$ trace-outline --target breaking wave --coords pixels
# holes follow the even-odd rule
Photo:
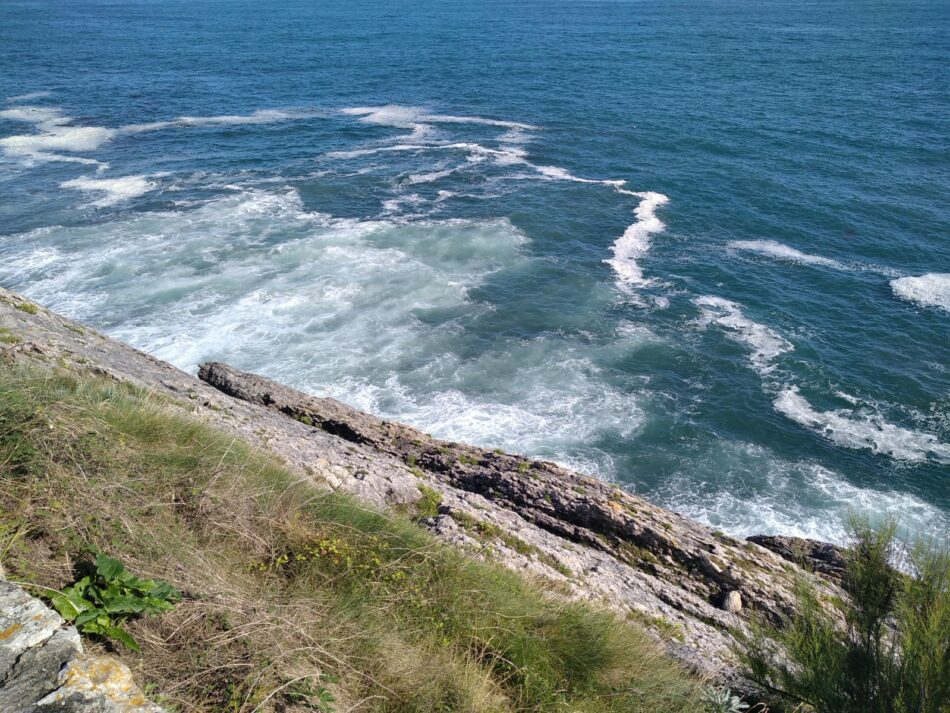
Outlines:
[[[867,449],[874,453],[884,454],[896,459],[910,461],[924,461],[931,457],[942,463],[950,463],[950,444],[941,443],[935,435],[911,430],[887,422],[877,413],[861,413],[866,409],[846,409],[830,411],[817,411],[799,392],[797,387],[792,386],[782,390],[773,402],[776,410],[796,422],[822,435],[838,445],[854,449]]]
[[[923,275],[898,278],[891,281],[890,285],[895,295],[905,300],[911,301],[926,307],[936,307],[950,313],[950,273],[928,273]]]

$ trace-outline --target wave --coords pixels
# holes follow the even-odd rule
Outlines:
[[[0,149],[6,156],[20,161],[28,166],[38,163],[51,161],[79,163],[98,166],[103,171],[108,165],[92,159],[56,153],[61,151],[82,153],[96,150],[115,136],[115,130],[93,126],[71,126],[72,117],[67,116],[58,108],[32,106],[23,106],[0,111],[0,118],[34,124],[37,133],[8,136],[0,139]]]
[[[730,241],[727,245],[730,249],[753,252],[780,260],[802,264],[823,266],[846,271],[846,266],[835,260],[815,255],[804,253],[796,249],[773,240],[755,240],[753,241]]]
[[[526,131],[534,130],[539,127],[524,123],[500,120],[476,116],[465,116],[441,114],[433,114],[418,106],[392,105],[341,108],[340,114],[359,116],[363,122],[402,128],[409,128],[414,130],[422,125],[437,123],[462,124],[474,124]]]
[[[947,515],[939,508],[909,493],[892,490],[862,487],[851,482],[840,474],[818,464],[807,461],[798,462],[782,459],[766,448],[748,443],[721,443],[719,451],[705,456],[692,466],[711,474],[697,485],[695,473],[670,477],[658,496],[661,502],[683,514],[739,537],[755,534],[779,534],[809,538],[844,544],[848,541],[847,520],[852,511],[864,513],[874,519],[895,516],[913,535],[942,536],[950,525]]]
[[[53,94],[49,91],[37,91],[14,96],[10,96],[6,98],[6,102],[11,104],[24,102],[47,97]]]
[[[793,345],[772,329],[762,324],[747,318],[738,304],[723,298],[712,296],[702,296],[693,300],[701,311],[700,325],[714,324],[726,330],[727,336],[750,349],[750,362],[754,370],[764,376],[771,374],[775,367],[774,360],[782,354],[793,350]]]
[[[89,177],[81,177],[60,183],[61,187],[83,191],[104,194],[102,198],[92,201],[89,205],[97,207],[105,207],[114,205],[125,200],[137,197],[154,189],[156,185],[153,181],[149,181],[146,176],[135,175],[118,178],[106,179],[96,179]]]
[[[632,438],[644,421],[640,392],[607,383],[586,340],[553,334],[531,339],[499,339],[493,347],[472,355],[464,323],[490,311],[491,306],[469,294],[500,269],[526,270],[528,238],[507,220],[346,220],[307,210],[296,190],[250,189],[185,210],[129,213],[96,225],[60,226],[18,235],[8,242],[16,251],[0,261],[0,283],[19,287],[59,312],[105,328],[113,335],[187,370],[206,359],[227,358],[231,363],[417,426],[434,433],[516,451],[526,450],[607,476],[613,475],[608,455],[589,446],[603,437]],[[637,348],[640,336],[617,337],[625,353]]]
[[[258,110],[246,115],[222,115],[201,117],[183,116],[173,119],[147,123],[125,125],[118,128],[110,128],[98,126],[73,126],[73,118],[64,114],[59,107],[19,106],[0,111],[0,118],[35,124],[37,133],[11,136],[0,139],[0,150],[9,157],[21,160],[27,166],[46,161],[71,162],[98,166],[100,170],[108,169],[108,164],[92,159],[55,153],[61,151],[73,153],[86,153],[94,151],[123,134],[135,134],[181,127],[195,127],[262,124],[323,116],[327,116],[327,112],[310,109],[290,109],[284,110],[266,109]]]
[[[313,109],[261,109],[245,115],[216,115],[200,117],[188,116],[181,116],[173,119],[146,123],[126,125],[117,130],[124,133],[139,133],[163,130],[171,128],[179,128],[242,125],[253,125],[329,116],[326,111]]]
[[[950,444],[943,443],[933,434],[914,431],[888,423],[876,414],[859,414],[849,410],[818,411],[800,394],[797,387],[791,386],[782,390],[773,402],[775,409],[797,423],[819,433],[836,444],[854,449],[865,449],[901,460],[914,461],[925,461],[932,457],[942,463],[950,463]]]
[[[663,230],[666,226],[656,215],[656,209],[668,202],[668,197],[662,194],[653,192],[642,192],[618,191],[642,199],[634,211],[637,221],[629,226],[621,237],[614,242],[611,248],[614,258],[604,261],[615,270],[622,288],[646,285],[649,281],[644,278],[642,269],[637,261],[649,250],[651,236]]]
[[[902,277],[891,281],[890,285],[895,295],[902,299],[913,302],[926,307],[935,307],[950,312],[950,273],[928,273],[923,275]]]

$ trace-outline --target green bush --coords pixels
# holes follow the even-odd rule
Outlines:
[[[747,656],[750,677],[801,709],[802,703],[821,713],[947,713],[950,709],[950,554],[945,545],[919,543],[906,552],[895,538],[896,525],[891,521],[875,529],[862,519],[852,521],[852,540],[844,586],[850,596],[842,605],[844,621],[836,620],[829,607],[820,603],[815,592],[803,582],[799,587],[802,612],[777,638],[787,651],[789,663],[780,663],[770,654],[770,642],[763,632],[757,636]]]

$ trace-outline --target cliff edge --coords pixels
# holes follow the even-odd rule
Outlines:
[[[7,359],[99,375],[145,387],[186,406],[208,424],[277,456],[295,475],[329,489],[346,491],[379,508],[410,508],[424,500],[428,511],[418,521],[439,538],[472,554],[545,579],[564,597],[600,602],[647,627],[671,655],[705,677],[748,691],[740,676],[736,655],[754,612],[778,627],[797,614],[796,583],[806,579],[829,602],[844,596],[834,579],[839,570],[834,548],[817,543],[806,547],[792,538],[754,538],[758,542],[741,541],[651,503],[616,486],[543,461],[434,438],[409,426],[376,418],[332,399],[315,397],[221,363],[202,364],[197,378],[168,364],[53,313],[13,293],[0,288],[0,350]],[[798,564],[813,557],[835,562],[827,567]]]

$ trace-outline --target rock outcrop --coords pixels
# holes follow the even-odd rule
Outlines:
[[[572,598],[598,601],[647,626],[674,656],[704,675],[742,689],[735,654],[752,616],[762,616],[779,627],[796,614],[796,580],[807,579],[829,601],[842,595],[836,584],[753,542],[743,542],[649,502],[614,485],[567,470],[555,464],[493,450],[435,439],[416,429],[359,412],[335,400],[310,396],[265,378],[214,362],[201,367],[199,380],[163,362],[67,320],[0,289],[0,328],[7,337],[0,349],[16,360],[102,374],[152,389],[216,427],[272,453],[301,477],[328,488],[345,490],[378,507],[410,508],[423,497],[438,499],[437,512],[421,520],[438,538],[510,567],[551,581],[553,590]]]
[[[84,652],[77,629],[67,625],[59,615],[18,586],[0,579],[0,710],[4,713],[162,713],[162,709],[148,700],[136,685],[128,668],[111,657],[90,655]]]
[[[804,568],[825,576],[837,582],[843,581],[847,563],[844,549],[833,544],[811,539],[777,535],[756,535],[747,537],[747,541],[757,544]]]

